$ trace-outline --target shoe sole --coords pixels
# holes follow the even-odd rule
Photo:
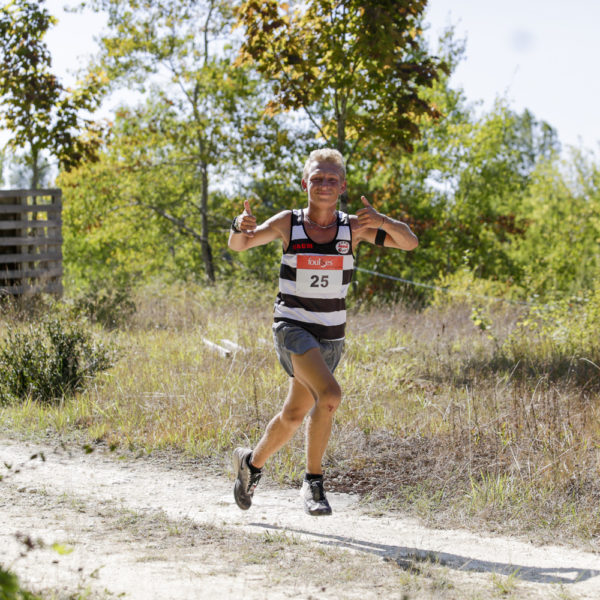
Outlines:
[[[310,515],[313,516],[328,516],[332,515],[332,511],[331,509],[327,510],[320,510],[311,512],[311,511],[305,508],[305,512]]]
[[[234,499],[238,507],[242,510],[248,510],[252,503],[251,498],[248,504],[242,504],[238,497],[237,492],[241,484],[239,477],[239,473],[242,462],[244,458],[244,454],[242,450],[239,454],[236,448],[233,454],[232,461],[234,472],[236,474],[236,478],[234,486]]]

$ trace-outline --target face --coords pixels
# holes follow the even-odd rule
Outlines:
[[[331,163],[315,162],[310,165],[306,178],[302,180],[302,188],[308,192],[309,202],[320,203],[336,203],[339,196],[346,188],[346,182],[338,166]]]

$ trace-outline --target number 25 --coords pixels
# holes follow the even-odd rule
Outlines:
[[[311,282],[310,287],[328,287],[328,275],[322,275],[319,279],[319,275],[312,275],[311,278]],[[320,279],[320,283],[319,285],[319,281]]]

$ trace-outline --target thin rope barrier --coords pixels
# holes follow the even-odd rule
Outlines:
[[[483,299],[497,301],[526,306],[532,306],[532,304],[524,301],[513,300],[466,292],[457,291],[447,287],[442,287],[423,283],[389,275],[375,271],[359,267],[355,267],[356,271],[364,272],[372,275],[416,286],[443,292]]]

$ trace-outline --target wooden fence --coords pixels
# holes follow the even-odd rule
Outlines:
[[[42,292],[62,295],[62,198],[60,189],[46,189],[44,190],[0,190],[0,295],[22,295]]]

